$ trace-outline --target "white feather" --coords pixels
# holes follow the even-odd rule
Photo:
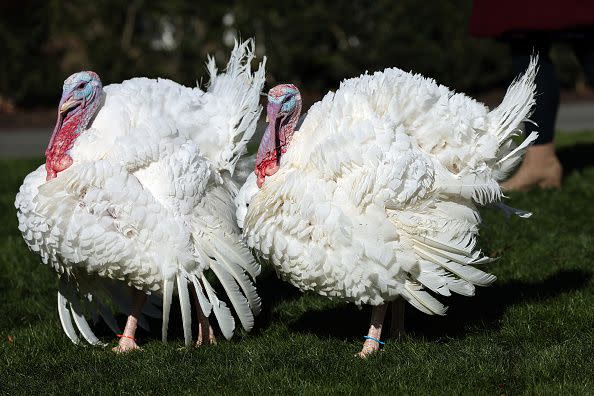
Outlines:
[[[202,277],[202,282],[209,300],[212,305],[213,314],[214,313],[220,328],[225,338],[230,339],[233,334],[235,326],[235,322],[231,312],[224,302],[219,300],[216,296],[215,292],[211,286],[208,282],[205,277]]]
[[[499,202],[493,205],[503,211],[505,215],[509,218],[511,215],[515,215],[522,218],[528,218],[532,216],[532,213],[530,212],[515,208],[511,207],[500,202]]]
[[[181,274],[177,274],[177,288],[178,292],[183,325],[184,339],[185,345],[187,346],[191,345],[192,341],[191,320],[191,308],[188,290],[187,282]]]
[[[432,314],[443,315],[447,312],[447,307],[446,307],[428,293],[422,290],[420,286],[409,281],[405,281],[405,294],[403,295],[405,298],[409,297],[408,302],[414,301],[418,305],[412,304],[419,308],[420,305],[425,309],[424,313]],[[422,312],[424,310],[421,308]]]
[[[170,308],[171,307],[174,285],[173,280],[165,279],[163,283],[163,289],[162,287],[163,297],[163,304],[162,311],[163,309],[162,326],[162,342],[165,343],[167,342],[168,326],[169,322]]]
[[[192,274],[192,281],[194,285],[195,290],[197,294],[199,304],[202,312],[206,317],[210,316],[212,309],[212,305],[206,297],[202,289],[200,282],[196,276]]]
[[[261,300],[257,293],[256,288],[244,271],[252,271],[256,275],[260,269],[254,261],[252,256],[245,247],[238,244],[232,246],[220,238],[216,238],[216,243],[217,249],[213,249],[212,245],[209,244],[211,251],[216,257],[216,262],[220,264],[223,270],[233,276],[235,282],[240,286],[248,301],[251,309],[254,315],[258,315],[261,310]],[[237,251],[241,251],[242,255]]]
[[[89,344],[96,346],[104,346],[108,345],[99,340],[95,335],[91,329],[83,314],[81,309],[80,302],[75,298],[73,298],[70,305],[72,316],[77,327],[81,334]]]
[[[241,292],[235,280],[229,272],[222,266],[217,263],[219,262],[212,262],[211,268],[221,283],[229,299],[237,314],[244,329],[251,330],[254,324],[254,318],[246,297]]]
[[[62,327],[65,333],[71,341],[75,344],[79,344],[80,340],[74,328],[72,321],[71,313],[68,307],[70,305],[67,299],[63,293],[62,287],[61,287],[57,294],[57,303],[59,316]]]

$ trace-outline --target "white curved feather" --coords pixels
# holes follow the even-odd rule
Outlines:
[[[191,320],[191,308],[188,290],[187,282],[181,274],[177,274],[177,288],[178,292],[183,325],[184,339],[185,345],[187,346],[191,345],[192,341]]]
[[[446,307],[428,293],[422,290],[420,286],[409,281],[405,281],[404,287],[406,291],[404,297],[410,296],[416,303],[425,308],[425,312],[431,314],[443,315],[447,312],[447,307]],[[417,308],[419,307],[415,305]]]
[[[235,322],[230,310],[223,301],[221,301],[217,298],[214,290],[210,284],[204,276],[202,276],[201,280],[209,300],[212,305],[212,310],[216,318],[220,328],[225,338],[229,339],[232,337],[235,326]]]
[[[174,285],[173,280],[166,279],[163,283],[163,304],[162,311],[163,309],[162,326],[162,342],[165,343],[167,342],[168,326],[169,322],[170,308],[171,307]]]
[[[59,316],[62,327],[65,333],[71,341],[75,344],[79,344],[80,340],[74,328],[72,321],[71,313],[68,307],[69,303],[67,299],[60,288],[57,294],[57,303]]]
[[[240,287],[248,301],[250,308],[254,315],[258,315],[261,310],[261,300],[257,293],[256,287],[244,271],[252,271],[254,274],[253,280],[260,270],[258,265],[254,261],[253,257],[244,246],[238,244],[232,245],[228,242],[215,236],[216,249],[213,248],[212,244],[208,244],[211,252],[216,256],[217,263],[221,265],[221,270],[225,271],[231,275]],[[243,255],[239,254],[237,250],[246,250]]]
[[[211,264],[211,268],[221,283],[235,311],[239,318],[242,325],[247,331],[251,330],[254,324],[254,317],[246,298],[241,292],[236,281],[228,271],[216,261]]]
[[[195,275],[191,275],[192,281],[194,285],[195,290],[197,294],[198,301],[202,312],[206,317],[209,317],[212,310],[212,305],[208,299],[204,294],[202,287],[199,280]]]
[[[81,308],[80,303],[74,295],[71,301],[70,308],[74,321],[77,327],[81,334],[89,344],[96,346],[106,346],[107,344],[100,341],[93,332],[85,318],[83,314]]]

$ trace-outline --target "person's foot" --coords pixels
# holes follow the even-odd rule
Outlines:
[[[527,190],[533,187],[537,187],[545,189],[550,188],[560,188],[562,175],[562,167],[555,153],[554,143],[547,143],[549,144],[533,145],[527,149],[523,162],[514,175],[506,181],[500,184],[504,191],[520,191]]]

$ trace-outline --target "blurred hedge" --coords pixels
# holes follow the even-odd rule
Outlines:
[[[91,69],[99,73],[106,84],[135,76],[168,77],[185,84],[192,84],[205,73],[204,63],[209,52],[224,62],[232,36],[256,37],[259,55],[267,54],[269,82],[292,81],[313,97],[334,87],[344,78],[393,66],[422,73],[458,90],[475,92],[505,85],[511,77],[509,55],[505,46],[489,40],[470,38],[467,32],[472,0],[420,3],[415,0],[303,1],[242,0],[234,1],[193,1],[171,0],[164,2],[133,0],[126,2],[111,0],[93,2],[77,0],[50,0],[43,2],[23,0],[0,4],[0,96],[8,97],[23,106],[55,104],[65,76],[82,69]],[[577,69],[574,61],[561,52],[562,63],[570,72],[565,84],[574,84]]]

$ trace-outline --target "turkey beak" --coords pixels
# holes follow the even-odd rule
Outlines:
[[[280,121],[278,117],[281,107],[279,104],[269,102],[267,106],[267,115],[266,120],[268,124],[261,141],[256,158],[256,168],[255,173],[258,175],[257,184],[259,188],[263,185],[265,177],[273,175],[278,169],[278,162],[280,153],[276,151],[279,143],[278,131],[280,127]]]
[[[80,101],[73,98],[74,97],[70,97],[60,105],[59,112],[62,114],[66,113],[67,111],[76,106],[80,103]]]
[[[269,103],[267,106],[267,116],[266,118],[269,125],[267,126],[270,128],[271,132],[274,137],[273,141],[278,144],[278,136],[280,125],[280,120],[278,119],[279,113],[281,109],[281,104]],[[273,146],[271,149],[275,149],[277,145],[276,143],[274,148]]]
[[[266,122],[270,124],[274,129],[276,126],[276,120],[279,112],[281,108],[281,105],[279,104],[272,103],[268,103],[267,107],[267,111]]]

